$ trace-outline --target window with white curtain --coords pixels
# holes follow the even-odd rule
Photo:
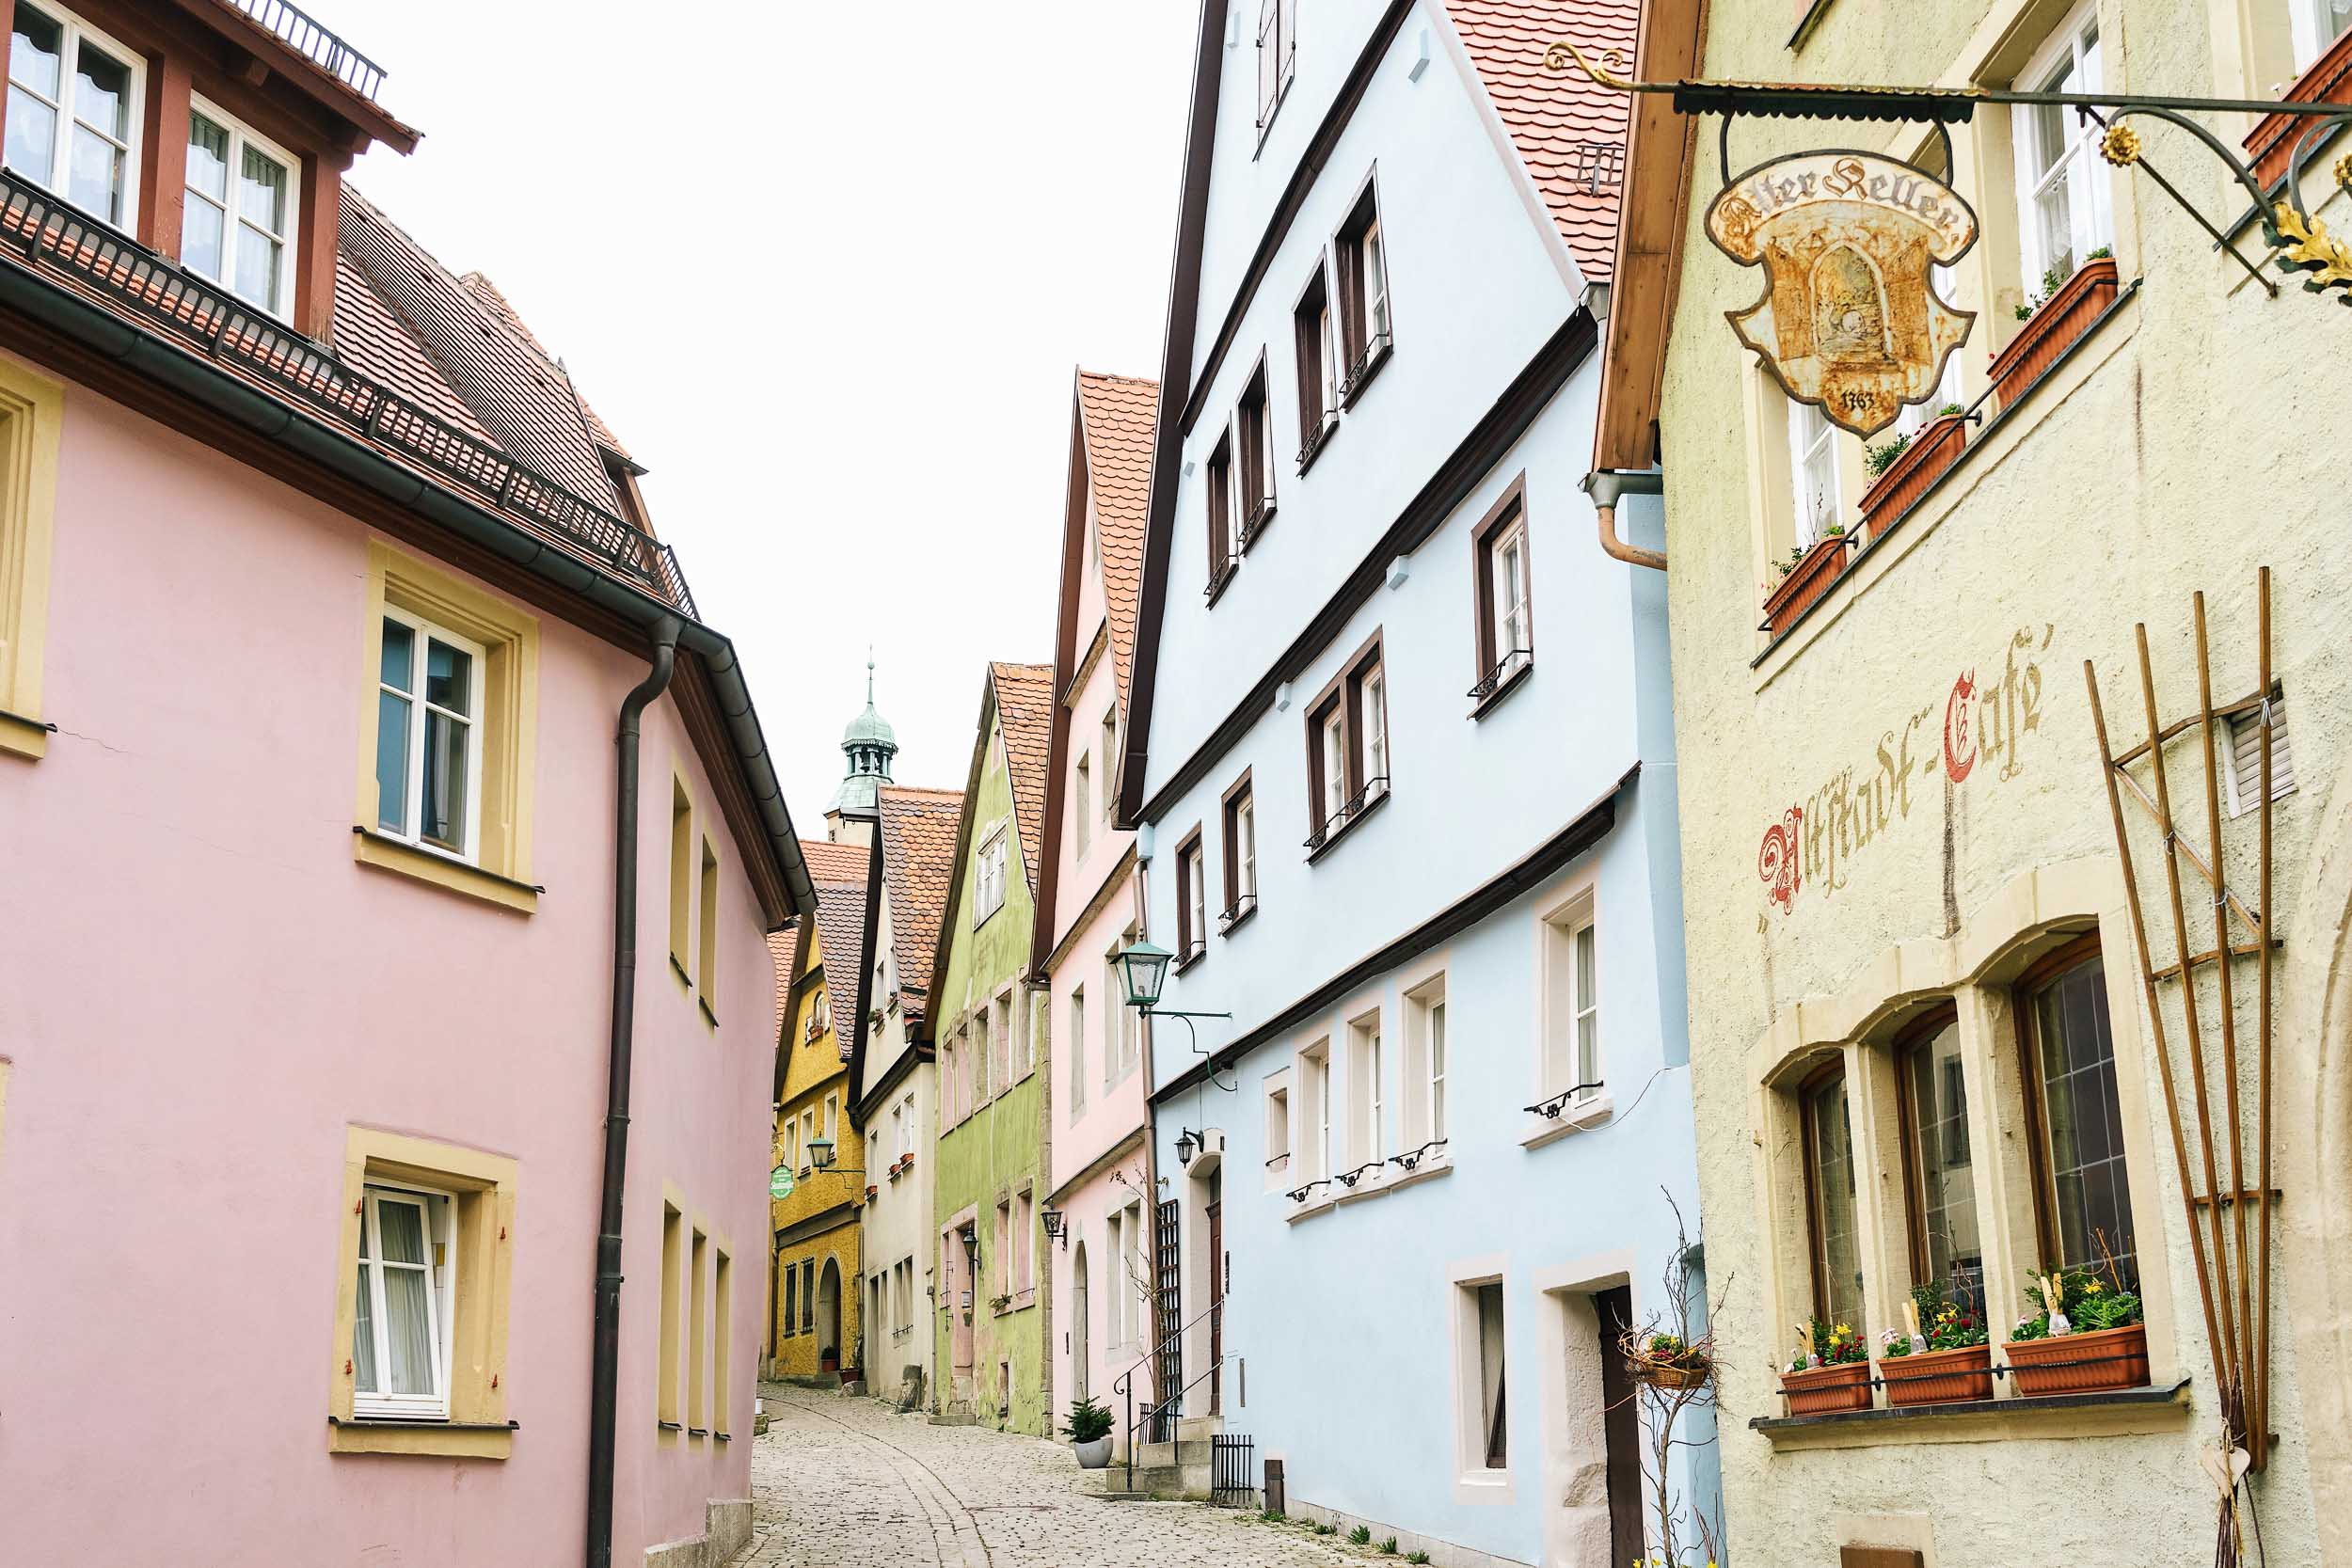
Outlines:
[[[131,195],[137,187],[138,141],[143,103],[141,58],[69,12],[20,1],[14,6],[4,151],[0,162],[117,228],[129,228]]]
[[[482,711],[483,674],[486,660],[482,645],[411,614],[387,607],[381,630],[376,765],[379,832],[470,861],[476,854],[481,748],[473,732]]]
[[[977,894],[976,923],[985,920],[1003,905],[1006,899],[1008,855],[1008,823],[999,822],[982,841],[976,863],[977,886]]]
[[[2109,245],[2113,231],[2107,192],[2107,168],[2096,153],[2099,127],[2070,109],[2053,105],[2024,105],[2012,111],[2020,200],[2023,285],[2028,295],[2042,294],[2051,274],[2060,284],[2081,266],[2091,251]],[[2019,88],[2034,92],[2087,93],[2101,90],[2103,68],[2096,0],[2087,0],[2053,36],[2018,79]]]
[[[197,99],[190,114],[181,260],[189,270],[227,287],[246,300],[283,318],[292,309],[292,261],[297,215],[294,158],[214,106]]]
[[[2352,0],[2292,0],[2291,22],[2296,71],[2306,71],[2340,37],[2352,28]]]
[[[1795,543],[1807,548],[1826,535],[1842,512],[1838,452],[1834,428],[1820,407],[1791,401],[1788,404],[1788,423],[1794,499]]]
[[[448,1412],[448,1336],[454,1269],[451,1196],[426,1189],[371,1184],[363,1190],[353,1351],[355,1416],[401,1418],[446,1418]]]
[[[1589,897],[1581,898],[1545,921],[1543,939],[1546,1000],[1544,1022],[1543,1091],[1547,1099],[1598,1083],[1601,1075],[1598,1059],[1597,937]],[[1600,1092],[1589,1086],[1579,1094],[1580,1101]]]

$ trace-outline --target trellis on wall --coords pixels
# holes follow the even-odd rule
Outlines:
[[[2242,1548],[2239,1510],[2245,1474],[2265,1467],[2272,1440],[2268,1420],[2272,1221],[2273,973],[2277,939],[2272,930],[2274,740],[2280,693],[2273,681],[2269,568],[2257,575],[2256,687],[2250,695],[2222,706],[2215,704],[2204,595],[2192,596],[2192,623],[2199,687],[2196,706],[2169,723],[2161,721],[2145,622],[2134,626],[2147,739],[2119,751],[2111,742],[2094,664],[2085,660],[2085,674],[2167,1114],[2225,1432],[2206,1460],[2221,1496],[2216,1562],[2233,1565]],[[2250,902],[2229,884],[2219,770],[2224,725],[2252,722],[2258,754],[2256,800],[2232,820],[2254,819],[2257,888]],[[2170,915],[2171,947],[2152,940],[2125,800],[2156,830],[2164,911]],[[2202,748],[2203,840],[2173,809],[2167,749],[2185,740]],[[2252,969],[2254,1086],[2250,1140],[2243,1097],[2240,982]],[[2167,1020],[2178,1014],[2188,1084],[2180,1084]],[[2200,977],[2209,974],[2213,1006],[2207,1011]],[[2185,892],[2184,865],[2198,885]]]

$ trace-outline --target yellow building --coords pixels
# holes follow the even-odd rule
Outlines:
[[[847,1137],[848,1056],[854,1031],[834,1032],[835,1006],[853,1019],[866,942],[868,846],[810,842],[803,846],[818,897],[818,914],[772,940],[778,970],[780,1035],[777,1048],[772,1189],[787,1189],[771,1201],[772,1257],[769,1354],[771,1376],[833,1380],[857,1369],[861,1355],[859,1218],[867,1179],[857,1138]]]

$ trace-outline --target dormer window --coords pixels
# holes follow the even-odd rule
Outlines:
[[[13,11],[4,164],[117,228],[128,228],[136,179],[138,106],[142,100],[138,56],[71,15],[19,1]]]
[[[249,303],[282,317],[291,314],[291,267],[296,224],[294,158],[227,115],[198,99],[190,116],[181,261],[190,271],[217,282]]]

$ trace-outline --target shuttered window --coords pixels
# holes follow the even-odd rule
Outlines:
[[[2232,813],[2238,816],[2254,810],[2260,801],[2261,773],[2261,714],[2259,709],[2232,719],[2229,727],[2229,752]],[[2288,719],[2281,697],[2271,704],[2271,798],[2275,800],[2294,790],[2296,783],[2289,742]]]

